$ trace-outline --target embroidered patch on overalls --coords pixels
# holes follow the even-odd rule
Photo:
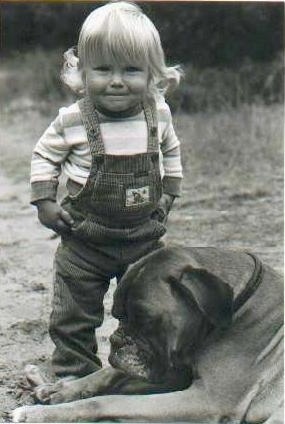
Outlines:
[[[149,186],[145,186],[143,187],[126,189],[126,206],[131,206],[138,205],[144,203],[149,202],[150,198],[149,197]]]

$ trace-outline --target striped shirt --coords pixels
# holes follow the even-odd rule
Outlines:
[[[59,176],[62,172],[70,179],[84,186],[90,171],[91,163],[91,155],[85,127],[83,125],[78,103],[74,103],[70,106],[61,108],[57,117],[50,125],[39,140],[34,149],[32,157],[31,168],[32,202],[46,198],[55,199]],[[132,155],[147,152],[147,127],[143,110],[137,115],[125,118],[112,118],[99,113],[100,128],[106,154],[119,155]],[[180,185],[182,177],[182,170],[180,154],[180,144],[173,127],[171,113],[166,102],[161,100],[157,103],[160,170],[164,184],[164,191],[175,196],[180,196]]]

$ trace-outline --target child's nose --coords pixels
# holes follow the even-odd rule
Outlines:
[[[120,87],[124,86],[124,83],[122,74],[119,72],[115,72],[112,74],[112,78],[110,83],[112,87]]]

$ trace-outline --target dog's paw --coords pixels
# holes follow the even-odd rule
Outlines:
[[[47,382],[46,381],[43,375],[42,375],[38,366],[30,364],[29,364],[25,366],[24,373],[28,382],[33,386],[38,386],[42,385]]]
[[[62,379],[55,383],[45,383],[34,388],[34,396],[40,403],[45,404],[55,404],[60,403],[67,402],[74,399],[72,395],[73,393],[70,387],[70,382],[74,380],[71,378]]]
[[[25,406],[19,407],[12,411],[9,415],[10,420],[14,423],[26,422],[29,423],[34,423],[49,422],[50,420],[49,421],[50,415],[49,417],[48,410],[49,406],[35,405],[31,405],[33,406]]]
[[[52,405],[61,403],[72,402],[70,401],[81,399],[80,391],[77,386],[78,386],[78,380],[77,380],[73,378],[67,378],[60,380],[54,384],[53,389],[50,393],[50,398],[49,398],[51,406]]]
[[[50,402],[51,396],[57,390],[55,386],[57,386],[55,384],[51,383],[45,383],[34,388],[34,395],[37,400],[44,404],[46,404]]]
[[[17,408],[9,414],[9,417],[13,423],[26,422],[27,422],[27,411],[26,411],[28,407],[24,406]]]

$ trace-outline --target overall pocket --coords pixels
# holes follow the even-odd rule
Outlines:
[[[141,212],[144,216],[148,216],[155,209],[162,194],[162,185],[160,175],[154,169],[148,172],[133,174],[135,173],[125,174],[105,173],[98,171],[91,200],[93,208],[99,213],[105,213],[108,215],[117,212],[122,212],[126,215]]]
[[[156,207],[160,198],[162,194],[162,185],[160,176],[155,170],[151,170],[146,173],[137,174],[133,174],[131,178],[127,179],[124,186],[125,190],[124,195],[124,199],[125,203],[123,207],[133,209],[148,206],[152,210]]]

